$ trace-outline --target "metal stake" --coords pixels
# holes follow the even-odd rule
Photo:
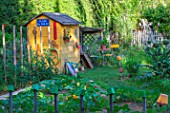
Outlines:
[[[55,108],[55,113],[59,113],[58,106],[58,95],[56,94],[54,94],[54,98]]]
[[[34,90],[34,113],[37,113],[37,92],[38,91]]]
[[[84,113],[84,106],[83,99],[83,95],[80,95],[80,110],[81,108],[80,112],[83,113]]]
[[[146,97],[143,97],[143,109],[144,113],[147,113],[146,102]]]
[[[13,113],[13,109],[12,96],[12,91],[9,91],[10,103],[10,113]]]
[[[110,113],[113,113],[113,105],[112,98],[112,94],[110,94]]]

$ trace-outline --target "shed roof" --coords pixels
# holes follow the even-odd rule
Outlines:
[[[30,22],[36,18],[38,18],[40,16],[44,15],[54,20],[55,21],[56,21],[63,25],[77,25],[82,23],[69,16],[65,14],[60,13],[48,12],[44,12],[40,14],[31,19],[26,23],[23,25],[25,26],[30,23]]]
[[[86,27],[80,26],[80,31],[83,33],[87,34],[91,34],[100,33],[104,31],[104,28],[96,28],[88,27],[84,26]]]

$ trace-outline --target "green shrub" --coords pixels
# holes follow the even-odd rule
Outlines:
[[[121,62],[122,62],[123,67],[125,68],[130,76],[131,77],[132,76],[136,76],[139,71],[139,68],[142,61],[142,59],[139,59],[140,55],[141,54],[137,54],[135,49],[131,49],[133,50],[130,50],[126,53],[125,54]]]
[[[151,60],[150,64],[146,65],[151,71],[152,75],[155,76],[166,77],[170,77],[170,58],[169,60],[170,56],[170,48],[166,45],[170,42],[167,40],[162,42],[157,42],[153,44],[153,47],[149,47],[149,45],[145,50],[147,54],[146,58],[147,57],[149,57]]]

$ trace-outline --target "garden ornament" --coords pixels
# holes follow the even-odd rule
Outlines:
[[[55,109],[55,113],[59,113],[58,106],[58,88],[57,87],[53,87],[50,91],[50,93],[54,95],[54,101]]]
[[[110,95],[110,113],[113,113],[113,104],[112,95],[116,93],[114,89],[115,88],[110,87],[112,88],[110,88],[107,90],[107,94]]]
[[[38,111],[37,98],[37,91],[41,90],[39,84],[34,84],[32,85],[32,89],[34,92],[34,113],[37,113]]]
[[[168,95],[164,94],[160,94],[159,98],[157,100],[157,104],[161,106],[164,105],[168,105]]]
[[[12,97],[12,93],[14,90],[14,86],[12,85],[8,85],[9,97],[10,109],[10,113],[12,113],[13,109],[13,105],[12,100],[13,100]]]

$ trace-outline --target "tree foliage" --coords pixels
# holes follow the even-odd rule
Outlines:
[[[0,3],[0,20],[1,18],[0,24],[4,23],[8,26],[17,25],[17,26],[22,25],[28,21],[30,19],[36,15],[42,12],[58,12],[67,14],[80,21],[84,24],[83,25],[94,27],[101,27],[105,28],[106,31],[110,31],[119,32],[122,39],[126,38],[130,38],[133,30],[136,29],[136,26],[138,22],[141,18],[146,18],[150,21],[154,21],[155,25],[158,21],[166,24],[161,24],[160,28],[164,28],[169,20],[169,9],[170,5],[166,5],[168,1],[164,0],[155,0],[157,1],[151,0],[47,0],[1,0]],[[170,29],[166,26],[165,30],[166,32]],[[162,31],[162,29],[159,31],[163,32],[164,29]],[[6,29],[9,31],[9,27]],[[165,5],[160,5],[160,4],[164,4]]]
[[[153,27],[160,32],[165,36],[170,36],[170,3],[166,4],[160,4],[153,8],[154,7],[150,7],[146,9],[145,10],[143,13],[143,17],[147,19],[148,21],[153,23]]]

